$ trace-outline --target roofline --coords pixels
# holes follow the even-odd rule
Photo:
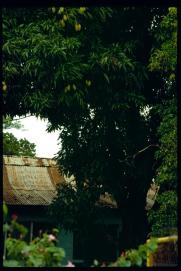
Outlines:
[[[38,159],[36,158],[41,159],[53,160],[57,160],[54,158],[49,158],[36,156],[34,157],[29,156],[17,155],[3,155],[3,157],[14,157],[21,158],[21,157],[25,158]]]

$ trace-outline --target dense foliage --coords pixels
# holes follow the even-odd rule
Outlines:
[[[62,144],[57,155],[57,160],[63,172],[69,176],[75,175],[75,185],[69,185],[59,190],[58,198],[52,211],[63,224],[64,228],[85,228],[89,226],[91,219],[87,219],[87,210],[86,205],[89,199],[91,214],[95,214],[93,208],[101,193],[107,192],[112,194],[118,205],[123,218],[124,227],[121,238],[123,246],[132,247],[144,242],[148,233],[145,206],[146,194],[152,179],[155,175],[154,154],[161,137],[157,132],[162,117],[155,106],[160,104],[163,99],[173,97],[173,91],[170,93],[166,75],[159,71],[167,59],[164,54],[160,55],[160,51],[168,50],[168,42],[171,38],[167,27],[161,40],[162,48],[160,49],[158,41],[153,36],[158,33],[160,21],[164,26],[164,17],[169,8],[128,7],[114,8],[91,7],[87,8],[55,7],[51,9],[3,9],[3,66],[4,114],[17,115],[33,114],[49,120],[49,131],[59,129]],[[173,55],[168,71],[173,68],[175,49]],[[169,79],[174,91],[174,80],[173,75]],[[155,58],[159,64],[156,70],[155,65]],[[144,113],[148,107],[148,114]]]
[[[164,17],[159,26],[159,28],[156,34],[157,46],[153,52],[150,61],[149,68],[153,71],[158,72],[165,80],[165,84],[164,86],[166,95],[163,98],[162,102],[157,105],[156,109],[161,121],[157,131],[160,147],[156,154],[156,158],[158,162],[157,170],[155,176],[155,180],[158,185],[160,185],[160,192],[157,198],[157,203],[153,209],[147,214],[152,227],[152,235],[157,236],[162,236],[175,233],[177,230],[177,159],[177,111],[176,88],[176,74],[177,52],[177,8],[169,8],[168,14]]]
[[[22,126],[19,122],[15,121],[13,121],[8,115],[8,117],[3,119],[3,153],[4,155],[8,155],[27,156],[34,157],[36,153],[36,148],[35,144],[30,142],[26,139],[19,139],[19,140],[11,133],[7,130],[12,128],[21,129],[22,127]]]

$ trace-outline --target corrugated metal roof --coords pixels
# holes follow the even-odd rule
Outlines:
[[[117,203],[113,198],[111,195],[112,194],[105,193],[104,195],[100,195],[99,201],[96,203],[96,205],[106,207],[104,206],[108,207],[113,208],[118,208]]]
[[[44,158],[35,158],[23,156],[11,156],[5,155],[3,156],[4,164],[7,165],[13,165],[26,166],[30,166],[41,167],[39,166],[45,167],[49,167],[56,166],[56,161],[52,159]]]
[[[3,156],[3,197],[4,201],[8,204],[17,205],[47,205],[51,203],[53,199],[56,195],[56,184],[65,182],[64,178],[59,171],[55,161],[51,159],[10,156]]]
[[[65,182],[72,180],[71,178],[67,179],[66,177],[62,176],[59,170],[55,160],[44,158],[35,158],[20,156],[7,156],[3,155],[3,198],[6,204],[15,205],[49,205],[52,201],[56,194],[56,184]],[[102,206],[106,206],[112,208],[118,208],[116,203],[109,194],[104,194],[106,195],[101,195],[99,200],[96,205]]]

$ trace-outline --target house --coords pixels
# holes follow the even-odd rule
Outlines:
[[[29,229],[29,236],[26,237],[30,240],[41,231],[51,231],[52,228],[56,228],[57,226],[54,221],[49,221],[47,214],[47,208],[56,195],[56,185],[66,182],[67,178],[61,174],[55,161],[51,159],[10,156],[3,156],[3,198],[8,207],[10,216],[14,213],[18,216],[18,221],[24,225]],[[108,194],[101,196],[98,204],[100,207],[103,214],[103,217],[98,225],[96,224],[92,234],[88,240],[84,241],[71,232],[67,232],[62,229],[61,230],[59,238],[60,246],[65,249],[66,255],[64,262],[71,261],[77,266],[84,266],[95,259],[99,259],[103,261],[104,259],[114,260],[120,254],[116,241],[119,237],[122,226],[121,218],[117,208],[116,201],[115,203]]]

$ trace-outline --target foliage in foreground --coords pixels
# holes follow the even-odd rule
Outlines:
[[[118,258],[116,262],[110,265],[110,266],[119,267],[124,267],[137,266],[142,267],[140,266],[145,266],[148,252],[149,253],[153,253],[156,252],[158,246],[156,238],[151,238],[147,243],[140,245],[139,245],[138,249],[132,249],[128,250],[122,255]]]
[[[51,234],[44,233],[40,236],[35,238],[30,242],[25,241],[24,238],[27,233],[27,229],[16,221],[17,217],[15,215],[10,223],[4,223],[3,228],[4,233],[7,237],[4,242],[5,242],[4,250],[3,266],[6,267],[58,267],[62,266],[61,261],[65,257],[65,253],[63,249],[57,246],[57,240],[55,235],[58,231],[57,229],[53,229]],[[17,238],[12,237],[12,235],[15,231],[19,233],[19,237]],[[4,215],[7,215],[7,208],[5,204],[3,204]]]
[[[151,238],[147,243],[139,245],[138,248],[139,249],[131,249],[127,250],[120,255],[116,261],[110,264],[103,263],[101,264],[96,260],[94,260],[94,264],[93,267],[99,266],[102,267],[108,266],[109,267],[137,267],[135,266],[141,267],[146,266],[146,260],[149,253],[155,253],[157,250],[158,246],[158,242],[157,238]]]
[[[8,236],[5,241],[5,248],[7,256],[6,257],[4,253],[3,264],[4,267],[58,267],[62,266],[61,262],[65,255],[64,249],[56,246],[56,242],[57,240],[55,236],[58,232],[57,228],[52,230],[53,234],[43,233],[41,237],[36,237],[29,243],[24,240],[24,238],[28,231],[27,228],[17,222],[17,216],[13,214],[11,223],[4,223],[3,227],[3,231]],[[153,238],[145,244],[139,246],[138,249],[131,249],[121,254],[117,261],[108,265],[111,267],[120,267],[141,266],[145,265],[146,258],[148,253],[152,253],[156,251],[157,247],[157,239]],[[6,218],[8,213],[7,205],[3,202],[3,208],[4,218]],[[14,238],[10,236],[15,231],[19,231],[19,237]],[[70,262],[68,262],[67,267],[74,267],[74,265]],[[96,261],[94,261],[94,266],[100,264]]]

